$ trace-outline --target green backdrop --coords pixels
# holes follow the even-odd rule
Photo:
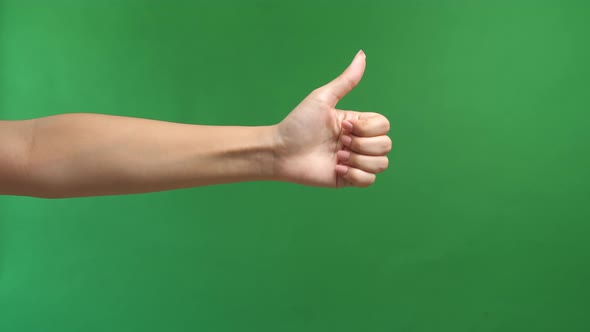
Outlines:
[[[404,1],[132,1],[55,1],[0,0],[0,118],[24,119],[68,112],[96,112],[201,124],[258,125],[277,123],[311,90],[337,76],[361,47],[367,52],[367,70],[362,84],[340,104],[341,108],[384,113],[392,120],[391,167],[368,189],[329,190],[282,183],[244,183],[139,195],[57,200],[0,196],[0,332],[44,331],[589,331],[590,319],[590,6],[587,1]]]

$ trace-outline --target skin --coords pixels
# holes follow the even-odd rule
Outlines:
[[[391,150],[391,139],[386,135],[389,130],[389,121],[380,114],[335,109],[337,103],[359,83],[365,70],[365,55],[361,50],[346,70],[331,82],[313,91],[279,124],[259,127],[219,126],[204,126],[107,115],[83,113],[64,114],[22,121],[0,121],[0,194],[58,198],[142,193],[233,182],[265,180],[293,182],[305,185],[336,188],[349,186],[366,187],[375,182],[376,175],[388,167],[387,153]]]

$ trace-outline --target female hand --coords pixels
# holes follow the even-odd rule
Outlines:
[[[374,183],[377,173],[384,171],[388,166],[388,159],[386,155],[391,149],[392,143],[387,134],[390,127],[389,121],[383,115],[335,109],[336,104],[359,83],[364,73],[366,56],[361,50],[346,70],[338,77],[331,82],[315,90],[302,101],[276,128],[276,139],[277,143],[275,172],[280,179],[301,184],[326,187],[337,187],[352,186],[365,187]]]

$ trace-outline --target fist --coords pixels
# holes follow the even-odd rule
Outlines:
[[[275,173],[278,179],[307,185],[327,187],[339,187],[352,186],[365,187],[375,183],[376,175],[388,168],[388,159],[386,155],[390,152],[392,145],[391,139],[387,135],[390,125],[386,117],[378,113],[341,110],[335,108],[338,102],[358,85],[363,75],[366,64],[366,57],[363,51],[360,51],[346,70],[334,80],[310,93],[282,122],[275,126],[274,137],[276,143],[275,156]]]

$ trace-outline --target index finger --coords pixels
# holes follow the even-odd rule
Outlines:
[[[375,113],[361,113],[358,119],[349,119],[344,121],[349,121],[352,125],[352,133],[357,136],[366,137],[373,137],[378,136],[385,135],[389,132],[390,128],[390,124],[387,118],[381,114]]]

